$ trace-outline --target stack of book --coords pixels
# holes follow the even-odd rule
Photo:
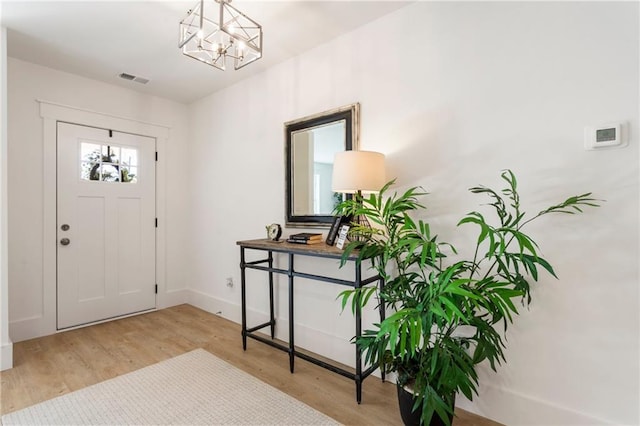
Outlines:
[[[318,244],[323,242],[323,238],[321,233],[296,233],[298,234],[293,234],[288,237],[287,242],[291,243],[300,244],[305,244],[309,245],[314,244]]]

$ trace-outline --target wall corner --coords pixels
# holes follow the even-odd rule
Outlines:
[[[5,27],[0,27],[0,348],[0,363],[1,370],[10,369],[13,365],[13,359],[12,352],[13,346],[9,336],[8,283],[8,271],[7,212],[7,121],[7,33]],[[2,14],[2,7],[0,3],[0,17]]]

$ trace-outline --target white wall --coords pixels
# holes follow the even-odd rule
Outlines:
[[[13,362],[12,343],[9,334],[8,284],[8,256],[7,233],[7,132],[7,106],[6,102],[7,84],[7,77],[6,60],[7,56],[6,31],[5,27],[0,27],[0,370],[12,368]],[[0,3],[0,17],[2,6]]]
[[[509,425],[639,424],[639,344],[638,207],[639,203],[638,96],[639,29],[637,3],[513,3],[444,3],[418,2],[190,106],[190,186],[192,303],[239,321],[239,286],[229,289],[224,284],[224,277],[239,279],[237,240],[263,237],[265,224],[284,221],[283,122],[354,102],[362,103],[361,148],[387,153],[389,175],[398,177],[399,186],[422,185],[429,191],[427,218],[437,233],[466,252],[472,236],[456,231],[457,220],[486,201],[466,192],[475,184],[499,185],[499,171],[509,167],[517,174],[525,207],[533,213],[569,195],[590,191],[607,202],[579,217],[550,217],[529,229],[558,273],[560,281],[544,277],[534,291],[532,309],[523,311],[508,336],[507,362],[496,375],[482,367],[480,395],[472,404],[461,400],[458,404]],[[344,361],[349,353],[337,342],[353,334],[348,312],[338,318],[335,286],[306,282],[297,287],[298,334],[309,347]],[[583,126],[619,120],[629,123],[629,147],[618,150],[588,152],[583,149]],[[249,304],[253,321],[265,316],[264,279],[254,273]],[[286,326],[284,280],[280,280],[278,321],[281,336]],[[327,261],[316,266],[307,261],[299,267],[331,271],[336,265]]]
[[[37,99],[55,102],[73,107],[143,122],[162,125],[169,128],[169,137],[163,152],[166,172],[163,183],[158,189],[164,200],[165,220],[159,226],[164,226],[166,264],[160,255],[161,267],[165,277],[164,285],[159,285],[159,307],[184,302],[188,276],[186,266],[187,228],[187,196],[184,189],[187,185],[187,107],[181,104],[10,58],[8,62],[8,148],[11,161],[8,168],[9,176],[9,305],[10,333],[15,342],[54,332],[55,326],[51,314],[55,307],[44,295],[54,290],[44,288],[55,284],[55,277],[46,277],[43,262],[43,237],[45,233],[43,207],[45,181],[55,180],[55,176],[44,176],[43,123]]]

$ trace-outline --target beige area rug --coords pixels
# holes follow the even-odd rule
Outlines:
[[[193,351],[89,387],[2,416],[2,425],[224,425],[228,424],[259,425],[337,425],[336,421],[299,401],[223,361],[203,349]]]

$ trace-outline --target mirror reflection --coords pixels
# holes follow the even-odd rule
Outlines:
[[[335,208],[344,195],[332,191],[333,162],[336,153],[341,151],[355,149],[358,135],[358,120],[359,104],[354,104],[333,110],[285,123],[286,149],[286,224],[293,227],[330,226]]]
[[[314,215],[331,215],[337,205],[342,199],[342,194],[331,192],[331,181],[333,169],[333,160],[336,153],[345,149],[345,142],[346,120],[340,120],[313,128],[300,130],[292,134],[292,167],[293,215],[297,216]]]

